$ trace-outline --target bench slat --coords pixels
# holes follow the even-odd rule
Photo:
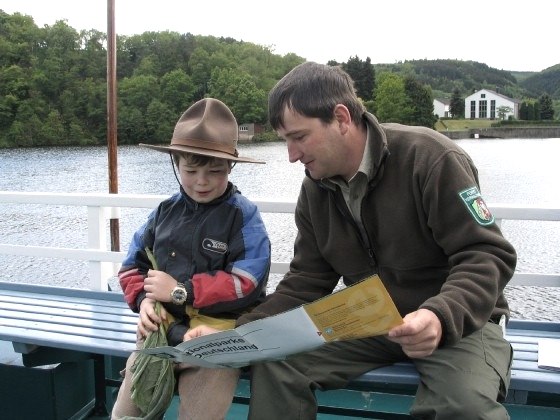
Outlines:
[[[6,312],[4,316],[11,317],[34,317],[38,320],[50,316],[63,316],[69,318],[74,318],[95,320],[116,321],[127,324],[136,324],[138,316],[132,312],[125,314],[118,312],[114,314],[102,313],[91,311],[86,308],[78,309],[61,309],[54,307],[38,307],[27,304],[20,304],[2,303],[0,306]]]
[[[514,350],[520,352],[520,351],[536,353],[538,352],[538,344],[536,339],[534,343],[530,343],[510,342]]]
[[[538,332],[550,331],[560,333],[560,323],[547,321],[522,320],[518,319],[511,319],[507,326],[508,334],[510,329],[511,330],[516,332],[525,330],[526,331],[540,331]]]
[[[530,352],[525,351],[521,351],[515,350],[515,346],[514,349],[514,359],[517,360],[521,360],[531,362],[536,362],[538,357],[538,353],[535,351],[528,351]]]
[[[535,331],[525,330],[517,331],[516,329],[515,333],[507,333],[506,337],[510,342],[531,343],[533,342],[536,343],[537,339],[546,338],[560,338],[560,332],[550,331]]]
[[[560,394],[560,375],[556,372],[548,371],[538,368],[535,362],[531,363],[517,360],[513,360],[510,390],[515,390],[519,389],[529,391],[539,391]],[[394,365],[380,368],[366,373],[351,382],[351,387],[363,387],[373,383],[385,383],[407,385],[417,385],[419,382],[419,376],[413,364],[409,363],[399,363]]]
[[[8,296],[0,294],[0,302],[8,304],[9,303],[19,304],[31,306],[39,308],[43,307],[48,308],[73,309],[102,313],[117,314],[132,314],[132,312],[128,306],[116,306],[114,302],[112,305],[106,305],[101,301],[81,302],[62,300],[55,296],[34,296],[30,295],[26,296]]]
[[[520,389],[523,390],[537,392],[545,392],[549,393],[560,394],[560,376],[558,373],[550,371],[545,371],[541,369],[536,370],[512,370],[510,390]]]
[[[124,300],[121,292],[98,291],[87,289],[81,289],[40,285],[35,284],[19,283],[6,282],[2,281],[0,284],[0,290],[2,293],[9,292],[19,292],[35,294],[70,297],[81,299],[87,299],[100,300],[110,302],[112,301],[122,303]]]
[[[124,341],[135,342],[135,329],[123,329],[123,326],[117,323],[113,323],[109,328],[104,328],[101,324],[97,324],[90,326],[81,327],[68,324],[61,324],[38,321],[39,320],[27,320],[19,319],[5,318],[0,321],[0,326],[18,328],[25,330],[30,336],[32,332],[41,335],[45,333],[55,333],[63,335],[67,337],[64,341],[71,341],[78,337],[86,337],[120,341]],[[52,345],[57,343],[50,343]]]
[[[30,335],[27,331],[21,328],[1,325],[1,331],[2,340],[11,341],[15,343],[22,343],[78,351],[88,353],[122,357],[128,357],[136,348],[135,343],[127,341],[116,340],[112,340],[79,336],[69,336],[63,333],[43,332],[39,334]]]
[[[0,324],[9,322],[7,320],[17,320],[31,322],[39,321],[46,324],[51,325],[72,326],[98,329],[103,330],[124,331],[122,332],[136,333],[136,318],[130,322],[125,322],[118,318],[111,318],[108,320],[97,318],[67,317],[60,314],[56,315],[52,315],[42,314],[39,319],[37,314],[20,312],[14,313],[14,311],[4,309],[0,309],[0,320]]]
[[[103,307],[110,307],[128,309],[128,307],[124,300],[123,293],[107,292],[100,292],[90,291],[96,295],[90,297],[82,296],[70,296],[46,293],[42,290],[34,292],[27,291],[1,290],[2,283],[0,281],[0,298],[27,298],[40,300],[55,300],[59,302],[63,302],[87,304]]]

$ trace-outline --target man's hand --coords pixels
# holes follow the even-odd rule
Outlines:
[[[147,276],[144,280],[144,290],[146,293],[146,297],[153,300],[161,302],[171,302],[171,292],[178,284],[174,278],[168,274],[162,271],[149,269]]]
[[[167,319],[167,313],[164,307],[162,305],[159,317],[155,311],[155,305],[156,301],[147,297],[142,300],[140,307],[140,315],[138,320],[137,329],[137,336],[144,338],[151,332],[157,331],[160,323]]]
[[[403,319],[404,323],[398,326],[393,328],[388,332],[387,337],[390,341],[400,344],[405,354],[412,358],[421,358],[429,356],[437,349],[442,337],[442,327],[438,318],[432,311],[425,309],[421,309],[406,315]]]
[[[199,326],[191,329],[186,332],[183,338],[183,341],[187,341],[191,339],[211,334],[222,331],[205,325],[201,325]]]

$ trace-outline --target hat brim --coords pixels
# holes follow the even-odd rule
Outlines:
[[[198,155],[220,158],[236,162],[245,163],[253,163],[264,164],[267,162],[251,158],[239,156],[237,157],[231,155],[231,154],[214,150],[179,145],[165,146],[160,146],[140,143],[139,146],[149,148],[160,152],[169,153],[188,153]]]

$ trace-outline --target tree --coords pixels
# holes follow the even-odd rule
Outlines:
[[[48,115],[42,127],[40,135],[41,145],[51,146],[56,145],[60,145],[62,140],[62,144],[71,144],[70,140],[66,134],[61,116],[56,110],[52,110]]]
[[[342,68],[348,73],[353,80],[357,94],[362,100],[367,101],[372,99],[375,86],[375,71],[374,67],[371,63],[371,60],[368,56],[365,61],[360,60],[357,56],[350,58],[347,63],[342,64]]]
[[[536,120],[540,120],[541,118],[541,113],[540,104],[538,100],[534,102],[533,101],[534,113],[534,119]]]
[[[212,72],[211,78],[208,84],[208,92],[209,96],[222,100],[231,110],[235,116],[239,124],[246,123],[265,123],[267,106],[266,102],[267,94],[262,90],[257,88],[250,75],[240,70],[215,68]]]
[[[520,106],[519,113],[519,118],[522,120],[528,120],[528,105],[527,101],[523,101]]]
[[[380,73],[376,91],[376,115],[380,122],[388,122],[405,123],[410,120],[413,111],[409,105],[407,98],[403,79],[395,73]]]
[[[35,84],[34,88],[45,96],[49,102],[55,103],[62,92],[79,77],[79,62],[78,57],[81,52],[80,47],[80,35],[64,21],[58,21],[52,26],[47,25],[41,30],[44,38],[43,42],[37,53],[38,61],[34,73],[38,73],[40,77]]]
[[[534,103],[535,102],[531,101],[527,103],[527,120],[531,121],[536,120],[535,110]]]
[[[143,115],[137,107],[122,105],[124,106],[119,106],[118,119],[118,138],[120,144],[137,144],[140,142],[149,143],[150,140],[147,136]]]
[[[0,9],[0,68],[12,66],[13,65],[21,66],[23,68],[28,68],[34,60],[38,44],[41,38],[39,29],[35,24],[32,17],[16,13],[9,15],[5,13]]]
[[[93,29],[88,31],[84,30],[80,31],[80,39],[81,51],[79,51],[78,62],[80,78],[102,79],[106,78],[106,71],[107,53],[105,49],[107,38],[105,34],[99,31]]]
[[[538,101],[540,110],[540,120],[553,120],[554,116],[554,110],[552,98],[548,94],[544,93],[546,94],[541,95]]]
[[[167,73],[160,79],[161,93],[161,101],[165,104],[176,114],[178,118],[181,113],[184,112],[193,101],[194,90],[195,88],[191,78],[183,69],[176,69]]]
[[[15,65],[11,65],[0,69],[0,129],[7,128],[12,124],[16,116],[20,102],[29,98],[31,88],[29,84],[29,79],[28,72],[19,66]]]
[[[208,52],[201,47],[197,47],[191,55],[189,62],[189,71],[195,88],[193,100],[198,100],[204,98],[207,92],[207,84],[211,74],[212,69],[210,61],[210,56]]]
[[[148,106],[144,120],[146,129],[147,140],[151,143],[166,143],[171,139],[175,123],[179,117],[167,106],[157,99],[154,99]]]
[[[453,90],[452,95],[450,102],[450,113],[452,118],[456,119],[464,117],[465,113],[465,104],[464,99],[461,95],[459,90],[456,86]]]
[[[411,125],[419,125],[431,128],[433,128],[437,119],[434,114],[433,98],[430,86],[422,84],[412,76],[407,76],[404,80],[404,87],[407,98],[407,105],[411,110],[410,120],[404,122]]]
[[[119,99],[126,105],[136,107],[144,114],[154,98],[159,98],[160,94],[159,85],[156,76],[151,76],[141,75],[123,79],[119,85]]]
[[[20,104],[17,115],[7,134],[12,147],[21,147],[36,146],[40,145],[40,139],[43,123],[38,115],[37,107],[41,106],[45,107],[46,105],[43,101],[31,99],[32,100],[27,100]]]
[[[507,114],[512,112],[513,111],[511,107],[507,106],[501,106],[497,108],[497,113],[500,120],[505,120]]]

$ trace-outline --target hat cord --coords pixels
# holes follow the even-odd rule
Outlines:
[[[177,174],[174,161],[173,158],[173,154],[171,153],[169,153],[169,155],[171,162],[174,175],[176,179],[179,184],[180,187],[182,187],[182,185]]]

